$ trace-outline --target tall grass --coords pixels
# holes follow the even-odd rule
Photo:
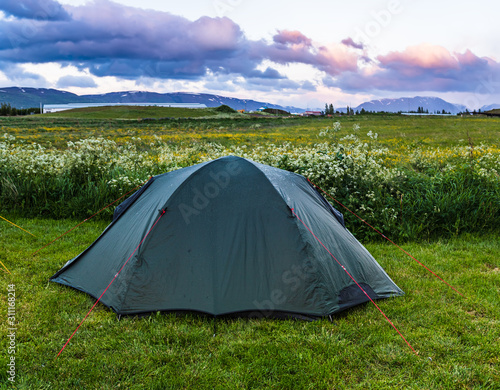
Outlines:
[[[134,137],[122,144],[102,138],[90,138],[68,143],[64,149],[43,146],[36,143],[25,143],[12,136],[5,136],[0,145],[0,209],[25,217],[78,218],[84,219],[146,181],[151,176],[230,154],[237,155],[304,175],[348,208],[355,211],[379,229],[398,239],[447,237],[464,232],[486,232],[500,227],[500,150],[484,145],[478,145],[473,149],[467,145],[444,148],[423,147],[420,143],[399,145],[392,149],[387,148],[372,131],[368,131],[368,139],[362,139],[358,125],[354,124],[352,132],[339,139],[337,130],[333,132],[324,129],[317,136],[319,143],[303,146],[287,143],[280,145],[269,144],[247,147],[241,142],[228,146],[208,142],[177,145],[159,137],[152,137],[146,141]],[[378,236],[357,219],[348,217],[350,229],[360,238]],[[100,218],[109,219],[113,211],[113,206],[100,214]],[[329,199],[344,215],[349,213]]]

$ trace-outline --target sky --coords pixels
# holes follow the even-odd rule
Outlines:
[[[489,0],[466,1],[394,0],[321,1],[203,0],[178,1],[166,0],[1,0],[0,5],[0,87],[16,86],[60,89],[79,94],[95,94],[118,91],[143,90],[158,92],[180,92],[208,93],[307,108],[323,107],[326,102],[337,107],[352,106],[374,99],[416,96],[436,96],[473,109],[500,102],[500,25],[496,19],[500,11],[500,3]]]

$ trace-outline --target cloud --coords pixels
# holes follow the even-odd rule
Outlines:
[[[239,86],[246,90],[251,90],[265,92],[272,92],[279,91],[282,93],[294,93],[308,91],[314,91],[316,88],[310,81],[300,82],[288,79],[282,79],[252,78],[244,78],[244,79],[235,81],[234,84]]]
[[[11,83],[29,87],[27,86],[45,87],[49,86],[47,80],[43,76],[25,70],[22,66],[15,64],[4,63],[0,62],[0,70],[6,77]]]
[[[274,35],[273,40],[275,43],[283,45],[293,44],[298,45],[308,46],[308,47],[312,45],[312,40],[307,37],[298,31],[281,30],[281,31]]]
[[[272,68],[268,67],[265,71],[258,70],[254,70],[249,73],[248,75],[249,77],[253,77],[269,79],[282,79],[286,77],[282,75],[278,72],[278,71]]]
[[[69,20],[70,16],[58,2],[53,0],[45,0],[41,1],[37,0],[3,0],[0,4],[0,10],[7,14],[18,18],[25,19],[48,20]]]
[[[301,89],[305,91],[316,91],[317,89],[315,85],[311,82],[307,80],[303,82],[301,86]]]
[[[349,37],[341,41],[341,43],[349,47],[351,47],[357,49],[364,49],[364,45],[361,43],[355,43],[352,38]]]
[[[106,75],[124,77],[133,79],[145,76],[164,78],[190,78],[204,75],[208,69],[228,68],[226,60],[235,57],[240,49],[240,42],[244,37],[238,25],[226,18],[213,18],[203,17],[193,22],[181,17],[164,12],[128,7],[105,0],[97,0],[79,7],[66,7],[71,14],[71,20],[0,20],[0,30],[4,32],[0,37],[0,60],[16,63],[27,62],[39,63],[50,62],[63,62],[90,69],[92,73],[99,76]]]
[[[279,93],[303,93],[309,91],[315,91],[316,87],[312,82],[308,81],[301,82],[288,79],[284,77],[279,78],[267,77],[259,77],[258,75],[254,77],[233,77],[230,75],[211,74],[207,77],[208,81],[203,84],[205,89],[224,91],[231,91],[231,92],[244,90],[249,91],[257,91],[269,93],[279,91]]]
[[[330,84],[348,91],[425,91],[448,92],[468,92],[489,93],[500,92],[500,83],[496,75],[500,74],[500,63],[486,57],[480,58],[467,49],[464,53],[454,53],[441,46],[425,44],[408,47],[403,51],[389,53],[385,55],[380,55],[371,63],[358,72],[347,72]],[[482,92],[480,86],[483,85]]]
[[[500,73],[500,64],[489,58],[477,56],[469,50],[462,53],[454,53],[441,46],[423,44],[369,58],[364,45],[347,38],[338,43],[320,44],[297,30],[278,30],[270,41],[248,39],[237,23],[225,17],[219,18],[202,17],[193,21],[170,13],[127,6],[108,0],[91,0],[81,6],[60,5],[56,0],[5,0],[0,3],[0,10],[13,17],[0,19],[0,69],[14,81],[25,79],[34,82],[38,78],[41,83],[45,82],[43,77],[25,72],[17,65],[28,64],[58,63],[62,66],[71,66],[97,77],[115,76],[120,79],[133,80],[151,84],[155,80],[180,80],[209,82],[216,86],[222,82],[216,77],[228,76],[228,80],[237,80],[230,85],[261,90],[312,91],[318,86],[312,81],[292,80],[274,67],[303,64],[323,73],[316,80],[323,78],[322,87],[343,89],[347,91],[420,91],[453,92],[476,91],[481,84],[490,94],[500,90],[497,78]],[[59,78],[58,85],[95,87],[90,77]]]
[[[437,71],[441,70],[446,71],[459,68],[459,62],[455,56],[443,47],[427,44],[422,44],[420,45],[408,47],[404,52],[392,52],[386,55],[380,55],[377,58],[381,65],[388,68],[398,69],[404,72],[409,72],[409,76],[413,74],[412,70],[417,71],[425,69]]]
[[[59,88],[75,87],[88,88],[94,88],[98,86],[91,77],[87,76],[78,76],[68,75],[60,78],[57,82],[56,86]]]
[[[53,0],[49,0],[52,9],[63,11],[53,12],[54,18],[27,20],[19,18],[0,20],[0,61],[15,63],[46,63],[55,62],[65,65],[72,65],[81,70],[87,70],[94,76],[112,76],[134,80],[141,78],[200,80],[209,73],[231,74],[252,78],[275,79],[287,78],[271,67],[263,71],[259,70],[263,62],[268,60],[280,64],[309,64],[332,75],[356,69],[357,55],[343,45],[320,46],[298,31],[278,30],[271,42],[249,40],[235,22],[227,18],[216,18],[202,17],[194,21],[166,12],[130,7],[107,0],[94,0],[81,6],[62,6]],[[28,7],[28,0],[24,0],[22,9],[15,8],[15,3],[9,0],[2,7],[19,16]],[[26,16],[35,14],[35,8],[31,8],[30,13],[26,11]]]
[[[356,71],[359,56],[344,45],[338,44],[332,44],[327,46],[314,44],[310,39],[306,37],[298,31],[288,31],[279,31],[273,38],[273,44],[268,44],[261,41],[253,43],[252,51],[256,57],[263,59],[267,59],[277,63],[286,65],[294,63],[308,64],[330,75],[337,75],[345,71]]]
[[[237,90],[236,86],[231,82],[227,81],[223,81],[221,82],[213,80],[206,82],[203,86],[205,90],[216,91],[223,91],[224,93],[231,92],[236,92]]]

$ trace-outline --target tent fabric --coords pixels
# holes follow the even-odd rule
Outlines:
[[[52,276],[51,280],[99,297],[130,256],[135,253],[100,300],[118,314],[135,314],[159,311],[193,311],[216,315],[280,316],[284,314],[300,317],[323,317],[367,301],[367,297],[317,240],[319,239],[363,288],[372,299],[380,299],[404,294],[369,253],[345,227],[343,218],[303,176],[234,156],[229,156],[156,176],[117,208],[112,222],[96,241]],[[145,236],[158,219],[157,225]],[[304,225],[314,232],[316,239]]]

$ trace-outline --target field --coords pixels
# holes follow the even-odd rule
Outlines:
[[[63,111],[55,113],[44,114],[44,118],[63,118],[68,119],[72,118],[83,119],[113,119],[128,120],[148,118],[193,118],[217,116],[218,112],[215,108],[193,109],[166,107],[144,106],[104,106],[102,107],[97,107],[81,108]]]
[[[142,120],[89,112],[81,115],[0,119],[0,215],[30,232],[33,236],[0,219],[0,260],[12,273],[2,272],[1,304],[6,315],[9,285],[15,285],[16,307],[16,385],[7,383],[7,353],[0,354],[0,388],[53,389],[84,388],[171,389],[184,388],[288,388],[307,389],[396,388],[421,389],[498,389],[500,356],[500,118],[466,117],[401,117],[394,115],[373,115],[335,118],[257,118],[216,114],[211,117],[164,118],[162,113]],[[326,320],[311,322],[258,319],[223,319],[155,314],[141,318],[127,317],[120,319],[99,303],[60,356],[55,357],[95,301],[85,294],[47,281],[63,264],[86,248],[110,222],[112,206],[33,256],[33,252],[146,180],[150,176],[228,154],[238,155],[303,174],[375,226],[464,294],[463,298],[342,208],[347,224],[406,295],[377,302],[419,354],[414,354],[373,305],[365,304]],[[8,351],[10,331],[6,321],[0,321],[0,349]]]

